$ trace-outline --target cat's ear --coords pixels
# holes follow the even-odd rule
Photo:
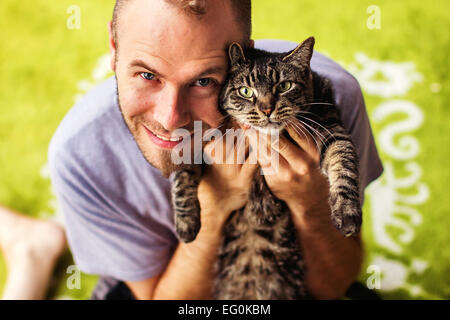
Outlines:
[[[235,42],[231,44],[229,48],[229,57],[232,65],[245,63],[244,62],[246,61],[244,53],[242,47],[237,43]]]
[[[315,41],[314,37],[309,37],[309,38],[305,40],[286,56],[283,59],[283,61],[296,63],[302,65],[309,65],[313,52],[314,45]]]

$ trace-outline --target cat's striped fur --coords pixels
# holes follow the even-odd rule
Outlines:
[[[331,221],[347,237],[359,232],[362,220],[359,196],[359,183],[357,154],[350,138],[341,124],[331,85],[328,80],[313,72],[309,67],[315,38],[309,38],[291,52],[283,54],[271,53],[254,49],[243,49],[235,43],[229,49],[231,65],[227,81],[220,96],[220,110],[242,123],[260,130],[269,127],[283,130],[286,125],[291,125],[302,134],[312,135],[320,153],[320,169],[329,180],[329,202],[331,210]],[[254,177],[248,201],[245,207],[232,213],[224,226],[223,235],[223,244],[218,254],[216,282],[214,296],[219,299],[299,299],[308,297],[304,279],[306,271],[298,239],[287,206],[271,193],[259,171]],[[194,240],[199,228],[199,209],[196,194],[200,172],[187,169],[176,173],[172,192],[176,227],[181,240],[188,242]],[[241,87],[251,88],[256,94],[249,98],[238,93]],[[279,89],[282,83],[284,90]]]

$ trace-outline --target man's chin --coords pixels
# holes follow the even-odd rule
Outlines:
[[[165,164],[159,167],[153,166],[157,169],[158,169],[165,178],[169,178],[170,175],[174,172],[191,167],[192,165],[187,164],[173,165],[169,165]]]
[[[159,154],[159,156],[156,160],[153,153],[153,157],[145,152],[144,157],[149,164],[153,167],[159,170],[164,177],[168,179],[173,172],[188,168],[192,166],[191,164],[176,164],[172,161],[170,152],[164,152],[164,151]]]

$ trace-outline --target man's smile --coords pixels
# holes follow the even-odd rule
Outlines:
[[[144,125],[143,126],[144,128],[147,132],[152,142],[158,146],[165,149],[172,149],[183,140],[182,136],[169,137],[158,134],[154,132],[149,129]]]

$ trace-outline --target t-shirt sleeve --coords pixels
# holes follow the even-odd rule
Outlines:
[[[139,281],[158,275],[166,266],[173,252],[173,244],[164,232],[160,232],[165,228],[157,220],[150,217],[144,217],[136,212],[136,208],[127,203],[124,196],[110,191],[108,176],[96,176],[96,172],[104,172],[104,169],[88,167],[83,157],[77,157],[76,153],[68,148],[59,147],[56,151],[49,153],[49,168],[54,191],[63,214],[66,225],[68,240],[76,263],[83,272],[111,277],[124,281]],[[109,172],[109,177],[114,177],[114,172]]]

